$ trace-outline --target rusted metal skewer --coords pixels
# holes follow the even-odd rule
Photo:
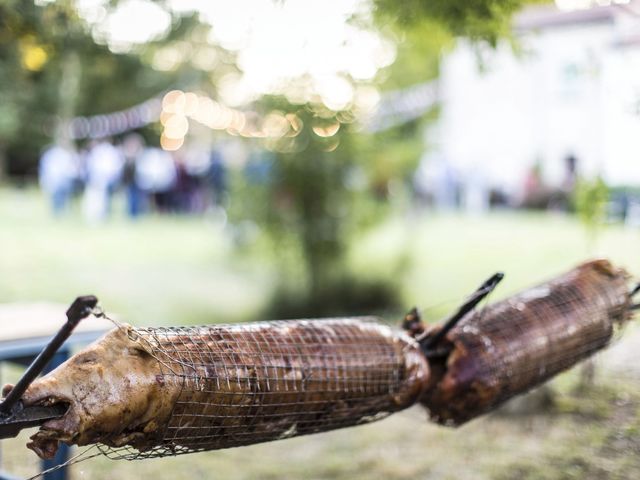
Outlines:
[[[7,395],[3,402],[0,405],[0,418],[5,418],[15,413],[15,409],[20,399],[31,383],[36,379],[53,357],[58,350],[70,336],[80,321],[90,315],[93,308],[97,305],[98,299],[92,295],[77,297],[66,312],[67,321],[47,345],[34,360],[20,379]]]
[[[605,260],[595,260],[581,265],[563,275],[500,302],[480,308],[480,304],[504,277],[500,272],[490,277],[441,325],[427,326],[421,323],[416,309],[406,315],[403,324],[407,334],[368,319],[343,318],[193,327],[157,327],[137,328],[124,324],[112,330],[96,344],[79,353],[48,376],[33,382],[16,405],[16,409],[60,404],[68,409],[63,419],[45,423],[27,445],[42,458],[52,458],[61,444],[85,445],[98,443],[100,452],[112,459],[143,459],[242,446],[367,423],[419,403],[426,407],[432,420],[444,425],[458,426],[498,407],[510,398],[530,390],[609,345],[616,327],[633,317],[625,314],[633,303],[629,292],[640,293],[629,282],[629,274]],[[18,417],[14,409],[8,421],[0,419],[0,434],[3,423],[13,425]],[[76,396],[75,391],[91,393]]]
[[[635,287],[630,293],[628,296],[633,297],[640,292],[640,283],[638,283]],[[629,310],[633,311],[638,310],[640,309],[640,303],[636,303],[638,304],[632,304],[629,308]]]
[[[440,330],[436,334],[431,337],[426,338],[422,345],[423,350],[429,357],[429,353],[435,350],[435,348],[456,325],[485,298],[489,295],[502,280],[505,275],[501,272],[497,272],[484,282],[459,308],[446,322]]]

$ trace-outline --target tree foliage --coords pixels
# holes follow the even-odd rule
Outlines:
[[[376,134],[369,134],[340,119],[352,116],[351,111],[333,112],[313,102],[303,106],[292,105],[282,98],[261,101],[266,112],[271,108],[294,114],[303,120],[304,130],[293,140],[284,138],[285,145],[275,145],[272,176],[257,200],[249,203],[258,207],[254,218],[262,225],[267,225],[277,249],[290,255],[292,250],[298,253],[289,264],[281,255],[281,285],[274,297],[272,315],[285,316],[342,314],[398,307],[399,297],[395,283],[389,278],[375,280],[364,274],[354,275],[345,264],[344,254],[354,234],[372,218],[381,218],[380,213],[386,208],[394,185],[406,185],[425,147],[423,130],[438,112],[433,111],[421,118]],[[463,35],[495,44],[496,39],[507,32],[509,14],[521,4],[515,1],[435,2],[395,2],[376,0],[378,26],[397,41],[396,61],[378,78],[381,90],[396,90],[437,79],[442,52],[452,47],[455,35]],[[334,123],[340,126],[338,133],[328,138],[319,138],[312,127],[317,122]]]
[[[194,66],[185,64],[171,71],[157,71],[150,64],[154,51],[170,42],[174,42],[190,35],[193,29],[200,24],[196,16],[175,18],[172,29],[165,39],[127,53],[114,53],[106,45],[95,40],[90,26],[80,17],[72,0],[62,0],[41,5],[15,0],[0,0],[0,122],[0,158],[5,153],[7,158],[0,168],[16,175],[29,175],[35,172],[40,151],[52,138],[56,123],[77,115],[93,115],[125,109],[158,94],[186,78],[190,80],[196,77]]]
[[[403,28],[411,29],[418,25],[426,19],[440,24],[455,36],[461,36],[476,41],[485,41],[495,46],[499,38],[509,34],[511,16],[527,2],[523,0],[409,0],[398,2],[391,0],[374,0],[379,18],[381,22],[391,21]]]
[[[389,284],[367,284],[361,290],[343,261],[352,234],[385,207],[393,182],[403,182],[415,167],[423,147],[422,130],[431,117],[416,120],[375,135],[357,131],[352,122],[355,113],[348,107],[342,111],[332,111],[315,99],[298,106],[281,97],[264,97],[253,106],[266,114],[274,110],[299,118],[301,130],[270,145],[273,159],[267,181],[239,188],[231,216],[235,221],[250,216],[268,231],[277,249],[295,252],[297,269],[303,272],[293,281],[310,313],[348,313],[348,309],[366,310],[364,303],[353,302],[354,297],[373,304],[393,302],[395,293]],[[174,85],[215,91],[218,80],[228,72],[238,71],[235,54],[209,44],[208,29],[196,16],[174,17],[171,31],[163,38],[125,54],[113,52],[93,37],[91,27],[78,14],[73,0],[39,4],[17,0],[0,0],[0,158],[8,151],[14,172],[34,172],[40,148],[49,141],[42,125],[76,115],[90,115],[127,108]],[[461,35],[493,44],[508,31],[509,16],[521,5],[522,0],[409,0],[401,2],[374,0],[376,25],[397,41],[397,60],[375,80],[382,90],[400,89],[437,78],[441,52],[453,44],[453,37]],[[220,61],[214,66],[199,66],[194,51],[213,48]],[[154,61],[161,55],[179,57],[173,68],[155,68]],[[291,269],[282,269],[284,285]],[[118,0],[108,2],[109,9],[117,7]]]

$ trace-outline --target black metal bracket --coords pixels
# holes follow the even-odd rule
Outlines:
[[[13,406],[11,415],[5,418],[0,418],[0,439],[13,438],[17,436],[20,432],[23,429],[40,425],[44,421],[62,416],[67,411],[67,406],[62,404],[56,404],[45,407],[43,406],[23,407],[21,402],[18,402]]]
[[[633,298],[634,296],[640,292],[640,283],[638,283],[629,294],[629,298]],[[640,310],[640,303],[635,303],[637,304],[631,304],[629,308],[630,311]]]
[[[20,379],[7,395],[0,405],[0,425],[7,429],[9,424],[14,425],[19,432],[19,425],[30,426],[48,418],[54,418],[62,414],[51,408],[45,416],[43,407],[36,411],[35,407],[23,408],[20,399],[29,386],[43,370],[71,334],[80,321],[90,315],[92,311],[98,303],[98,299],[92,295],[77,297],[66,312],[67,321],[42,351],[34,360]],[[31,412],[32,417],[25,417],[25,412]],[[0,438],[4,438],[1,432]]]
[[[421,342],[422,348],[427,356],[435,356],[440,350],[436,347],[456,325],[488,295],[494,290],[504,277],[503,272],[497,272],[489,278],[472,294],[444,324],[440,330],[436,332],[433,336],[427,337]]]

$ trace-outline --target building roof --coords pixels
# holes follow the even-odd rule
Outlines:
[[[614,3],[604,6],[594,6],[586,9],[566,10],[562,10],[554,5],[543,5],[531,6],[524,9],[514,18],[514,26],[517,31],[521,31],[553,28],[592,23],[610,23],[614,22],[616,16],[623,14],[627,14],[640,17],[640,1],[633,0],[627,4],[622,4]]]

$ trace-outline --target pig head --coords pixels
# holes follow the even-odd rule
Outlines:
[[[32,383],[22,398],[24,406],[37,405],[66,404],[68,408],[64,416],[45,422],[27,445],[42,458],[52,458],[57,451],[59,442],[81,445],[98,442],[112,446],[144,444],[150,437],[161,435],[160,426],[165,424],[180,391],[164,380],[158,362],[141,342],[137,341],[135,332],[129,325],[123,325],[106,334],[103,338],[76,354],[58,368]],[[2,391],[5,395],[13,387],[7,384]]]

